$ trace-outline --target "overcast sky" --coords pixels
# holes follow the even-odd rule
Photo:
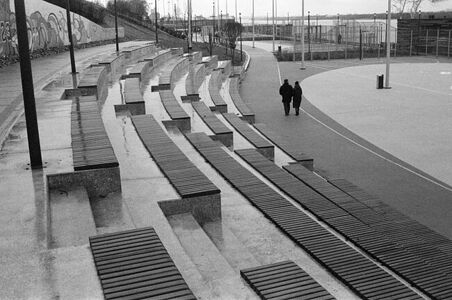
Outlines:
[[[305,12],[310,11],[312,15],[319,14],[329,14],[331,15],[353,13],[363,13],[386,12],[388,3],[388,0],[305,0]],[[219,6],[223,13],[227,12],[231,15],[235,15],[235,4],[237,1],[237,11],[242,12],[242,16],[250,16],[252,11],[252,0],[192,0],[193,15],[197,15],[212,16],[213,2],[215,1],[216,10],[219,1]],[[277,12],[278,16],[297,15],[301,15],[301,6],[302,0],[276,0],[277,4]],[[421,7],[422,11],[452,10],[452,0],[448,0],[435,4],[430,3],[430,1],[425,0]],[[271,17],[272,11],[272,0],[255,0],[255,16],[266,16],[267,12]],[[158,0],[159,11],[168,14],[168,7],[174,7],[174,3],[185,12],[187,0]],[[155,0],[146,0],[153,8]],[[106,0],[101,1],[108,2]]]

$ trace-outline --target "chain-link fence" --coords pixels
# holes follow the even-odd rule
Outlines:
[[[304,31],[305,46],[304,47],[305,59],[361,58],[372,57],[382,57],[386,55],[386,22],[379,20],[372,21],[340,20],[330,21],[331,25],[324,25],[314,21],[309,22],[305,20]],[[431,55],[451,57],[451,30],[445,29],[426,29],[421,27],[416,30],[409,30],[391,27],[390,56]],[[291,23],[275,25],[275,39],[281,47],[276,55],[282,60],[301,59],[301,45],[302,27],[301,20],[291,20]],[[273,24],[257,24],[255,28],[255,40],[273,40]],[[252,27],[249,23],[244,28],[244,40],[250,40],[252,36]]]

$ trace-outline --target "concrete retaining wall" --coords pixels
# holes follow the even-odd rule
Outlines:
[[[29,46],[31,51],[69,45],[69,40],[67,30],[66,11],[59,7],[41,0],[26,0],[25,3],[27,18]],[[14,0],[0,0],[0,56],[5,57],[9,57],[18,55],[18,46],[16,20],[14,5]],[[76,45],[84,44],[92,42],[115,39],[115,32],[114,28],[104,28],[77,14],[71,13],[73,40]],[[119,36],[124,38],[124,27],[119,28]]]

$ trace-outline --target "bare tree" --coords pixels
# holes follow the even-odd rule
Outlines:
[[[228,45],[225,47],[229,46],[231,48],[232,52],[232,62],[234,62],[234,57],[236,45],[237,38],[239,37],[243,29],[242,25],[240,23],[236,22],[229,22],[224,25],[223,29],[226,35],[228,40]]]
[[[392,5],[396,12],[399,13],[409,12],[412,16],[419,11],[419,8],[422,3],[427,2],[435,3],[439,2],[448,1],[450,0],[392,0]]]

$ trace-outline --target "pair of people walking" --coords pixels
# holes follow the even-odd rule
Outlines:
[[[288,79],[285,79],[283,84],[280,88],[279,92],[282,97],[282,101],[284,106],[285,116],[289,115],[290,109],[290,104],[293,98],[293,107],[297,116],[299,115],[299,109],[301,104],[302,94],[302,90],[300,85],[298,81],[296,81],[294,87],[292,87],[289,83]]]

